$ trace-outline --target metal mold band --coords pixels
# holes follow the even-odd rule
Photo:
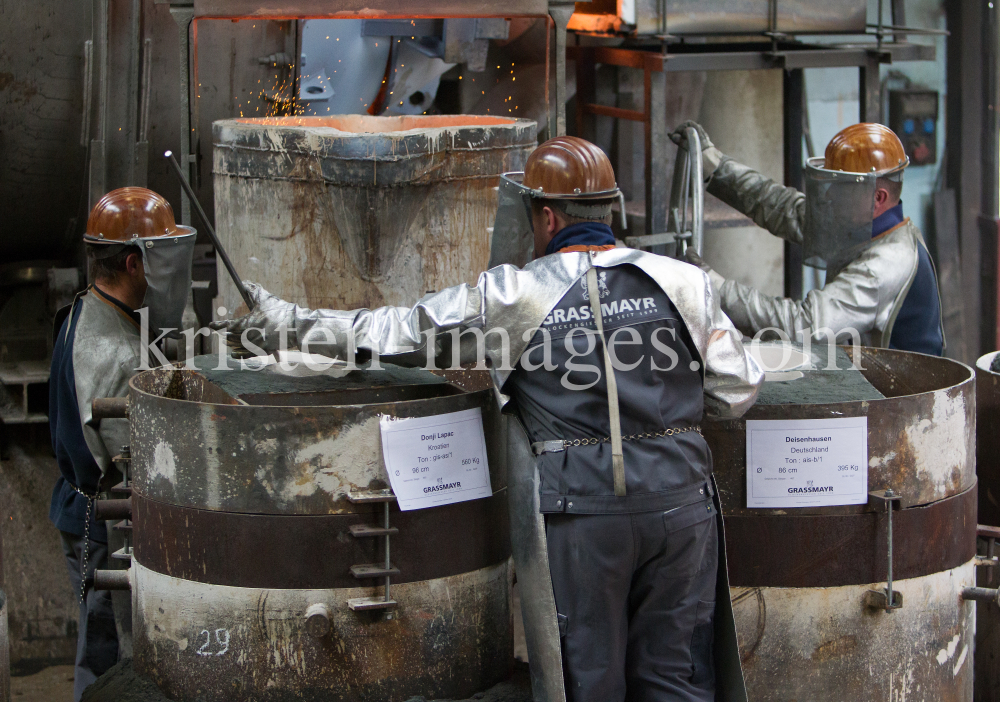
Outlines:
[[[859,515],[795,515],[726,516],[726,536],[730,581],[734,587],[830,587],[882,582],[886,577],[886,514],[873,512]],[[925,506],[899,510],[893,514],[894,548],[894,576],[900,579],[913,578],[951,569],[971,560],[976,553],[976,525],[977,491],[975,485],[963,493]]]
[[[351,576],[350,566],[380,561],[381,539],[356,538],[349,533],[350,525],[377,525],[382,506],[366,507],[367,513],[316,515],[265,515],[201,510],[158,502],[134,493],[134,560],[153,571],[196,582],[247,588],[354,588],[367,583]],[[489,498],[404,513],[394,508],[390,524],[400,532],[392,537],[392,562],[400,571],[392,583],[406,583],[452,576],[505,562],[511,554],[506,489]]]
[[[863,348],[861,352],[862,373],[887,399],[824,404],[754,406],[741,420],[703,423],[703,433],[712,451],[715,472],[727,520],[734,515],[757,516],[766,512],[746,508],[746,439],[745,420],[787,420],[866,416],[868,420],[869,491],[889,487],[903,496],[903,507],[927,504],[967,491],[976,481],[976,382],[972,369],[958,362],[924,355],[884,349]],[[795,514],[859,514],[867,511],[867,506],[851,506],[797,509]]]

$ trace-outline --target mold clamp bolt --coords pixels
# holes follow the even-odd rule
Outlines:
[[[896,503],[901,503],[902,497],[888,487],[883,491],[869,493],[870,505],[881,505],[887,512],[887,582],[885,590],[870,590],[865,593],[864,603],[867,607],[890,612],[903,606],[903,594],[893,590],[893,535],[892,514]]]

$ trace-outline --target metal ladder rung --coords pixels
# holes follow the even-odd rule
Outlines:
[[[365,524],[354,524],[349,527],[350,534],[357,538],[375,537],[382,536],[393,536],[399,533],[398,528],[392,527],[387,528],[375,527]]]
[[[347,496],[349,501],[356,504],[396,502],[396,497],[389,488],[384,490],[370,491],[363,491],[349,492]]]
[[[394,566],[387,568],[382,564],[363,564],[351,566],[350,571],[355,578],[362,579],[388,577],[400,575],[400,570]]]
[[[678,237],[673,233],[668,232],[649,235],[631,236],[625,238],[626,247],[640,249],[644,247],[674,244]]]
[[[132,485],[124,486],[124,481],[117,484],[111,488],[109,492],[113,494],[124,495],[131,496],[132,492]]]
[[[348,600],[348,608],[354,611],[362,611],[385,610],[394,609],[398,607],[398,603],[394,600],[386,600],[378,598],[354,598]]]
[[[131,562],[132,558],[132,553],[126,551],[127,547],[123,547],[111,554],[111,558],[118,560],[126,561]]]

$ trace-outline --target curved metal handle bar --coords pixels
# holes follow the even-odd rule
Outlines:
[[[685,132],[688,143],[688,161],[690,170],[689,185],[689,190],[692,201],[692,222],[691,226],[692,236],[690,244],[694,249],[695,253],[701,256],[703,245],[704,206],[704,192],[705,188],[703,171],[702,148],[699,135],[695,128],[689,127]]]
[[[681,258],[688,245],[692,247],[697,254],[701,256],[703,245],[704,202],[704,178],[701,154],[701,143],[697,130],[690,127],[685,130],[686,148],[680,146],[672,180],[669,210],[668,229],[676,234],[679,245],[676,255]],[[685,236],[689,231],[691,236]]]

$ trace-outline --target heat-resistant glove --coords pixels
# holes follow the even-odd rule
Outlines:
[[[704,177],[708,180],[718,167],[724,156],[720,150],[716,148],[702,125],[691,120],[681,123],[668,137],[682,149],[687,149],[687,141],[686,132],[687,128],[692,127],[697,131],[701,143]]]
[[[294,331],[295,313],[296,305],[285,301],[270,293],[256,283],[244,281],[245,286],[254,304],[254,310],[239,318],[215,321],[208,325],[213,329],[227,332],[227,343],[234,347],[246,347],[247,341],[261,348],[267,353],[272,353],[282,347],[282,333],[284,329],[285,345],[290,346],[297,345]]]
[[[699,268],[703,271],[708,274],[713,289],[718,292],[726,279],[709,266],[690,246],[685,252],[685,257],[687,262]]]

